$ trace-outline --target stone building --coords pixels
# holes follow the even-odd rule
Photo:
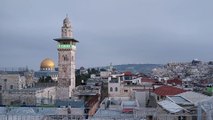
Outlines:
[[[137,90],[145,90],[145,88],[142,84],[141,86],[141,77],[136,77],[129,73],[127,74],[128,73],[124,73],[122,74],[117,74],[111,75],[108,79],[108,96],[111,97],[119,96],[120,97],[129,97]]]
[[[108,93],[110,97],[113,96],[113,97],[116,96],[120,96],[121,82],[122,78],[123,80],[123,75],[122,74],[120,75],[112,75],[112,76],[108,78]]]
[[[19,90],[25,88],[26,86],[26,80],[25,76],[21,76],[18,74],[1,74],[0,77],[0,91],[11,90],[16,89],[14,90]]]
[[[31,88],[30,88],[18,90],[8,90],[3,92],[2,95],[3,96],[2,100],[2,104],[5,105],[38,105],[36,106],[48,104],[49,105],[53,105],[55,102],[55,87],[37,88],[33,88],[35,87]]]
[[[24,75],[25,79],[26,77],[25,83],[26,81],[25,85],[27,85],[25,87],[29,88],[34,86],[35,84],[34,77],[33,73],[34,74],[33,72],[25,72]]]
[[[73,38],[71,25],[70,21],[68,17],[66,17],[63,21],[63,25],[61,29],[61,37],[59,38],[54,39],[58,44],[57,51],[58,49],[58,85],[56,89],[57,93],[57,99],[61,99],[61,100],[65,99],[69,99],[72,95],[72,92],[75,87],[75,58],[76,48],[76,44],[78,41]]]
[[[1,74],[0,77],[0,104],[5,105],[14,105],[12,104],[21,105],[32,105],[49,104],[53,104],[55,99],[55,87],[51,87],[41,88],[43,87],[38,88],[34,87],[34,83],[33,81],[32,74],[30,73],[25,73],[24,76],[19,75],[21,74]]]

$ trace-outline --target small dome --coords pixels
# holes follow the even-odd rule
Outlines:
[[[68,17],[67,17],[62,21],[65,23],[70,23],[70,21]]]
[[[55,66],[54,61],[52,59],[48,58],[47,58],[43,60],[40,65],[40,69],[43,70],[54,70]]]

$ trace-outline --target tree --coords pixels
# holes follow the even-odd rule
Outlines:
[[[45,83],[49,83],[53,81],[52,80],[51,76],[47,76],[45,79]]]
[[[38,82],[41,83],[52,83],[53,81],[51,77],[52,76],[46,76],[48,77],[41,76],[43,77],[40,77]]]
[[[42,77],[40,77],[38,82],[40,83],[44,83],[45,81],[45,79],[43,75]]]

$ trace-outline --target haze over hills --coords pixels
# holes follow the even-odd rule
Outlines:
[[[139,72],[139,73],[141,72],[145,74],[147,74],[151,73],[151,72],[153,68],[161,67],[164,65],[160,64],[122,64],[120,65],[113,65],[113,66],[116,70],[120,72],[131,71],[132,73],[136,73]]]

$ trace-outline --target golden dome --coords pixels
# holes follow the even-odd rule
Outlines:
[[[47,58],[43,60],[40,65],[40,69],[43,70],[53,70],[55,67],[55,65],[53,60],[49,58]]]

